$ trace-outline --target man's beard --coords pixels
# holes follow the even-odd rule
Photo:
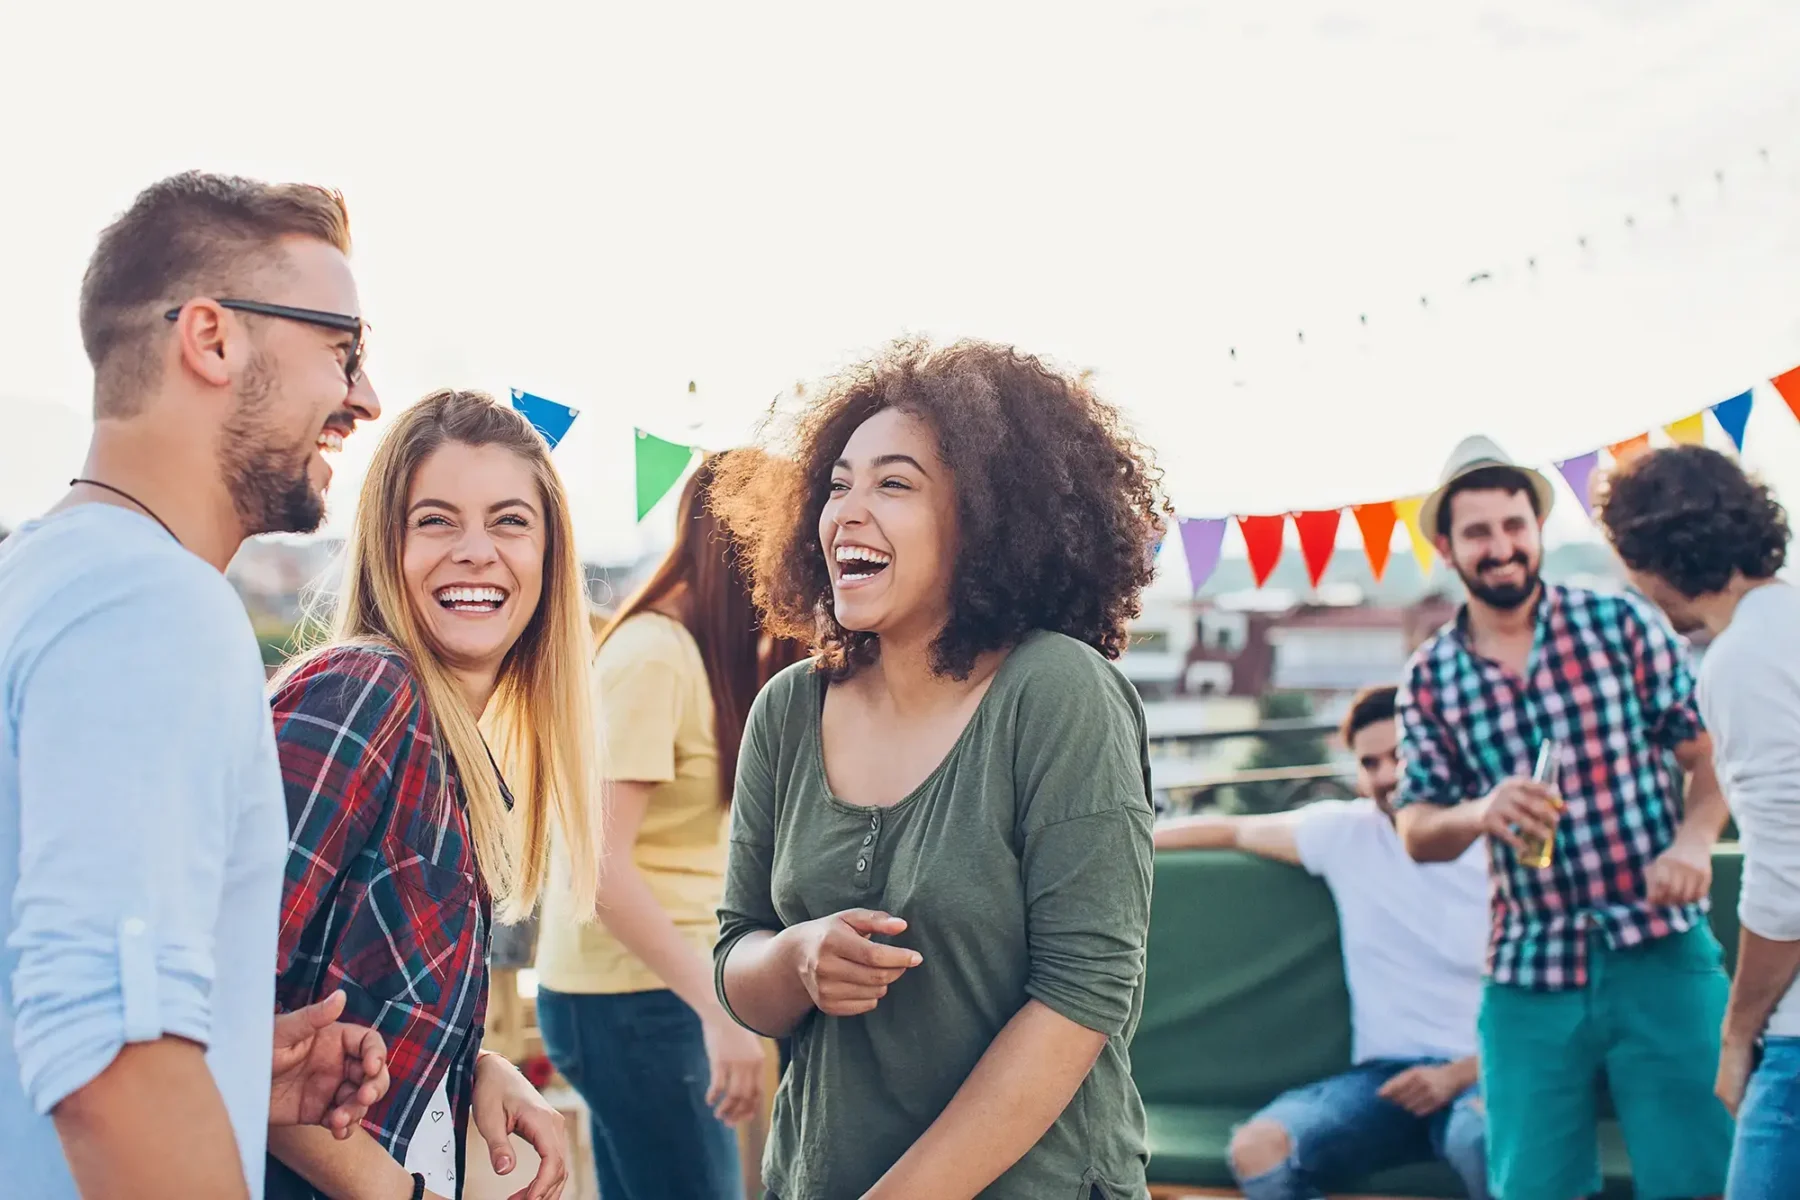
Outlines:
[[[1540,577],[1525,554],[1520,551],[1505,561],[1486,558],[1477,563],[1473,572],[1464,572],[1458,567],[1458,573],[1470,594],[1490,607],[1502,611],[1513,611],[1531,599],[1539,587]],[[1481,574],[1485,571],[1511,564],[1519,566],[1524,572],[1524,579],[1518,584],[1488,584],[1481,581]]]
[[[324,520],[324,501],[310,481],[310,463],[317,439],[298,446],[274,446],[264,420],[276,388],[274,374],[263,356],[255,356],[238,390],[236,408],[226,424],[221,449],[221,468],[235,509],[247,535],[284,532],[309,533],[316,530]]]

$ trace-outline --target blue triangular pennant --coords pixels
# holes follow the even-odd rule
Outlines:
[[[1714,405],[1710,409],[1721,426],[1731,439],[1737,449],[1742,452],[1747,421],[1752,407],[1753,395],[1750,389]]]
[[[567,433],[579,412],[559,403],[516,389],[511,390],[511,400],[513,407],[522,414],[546,441],[550,449],[554,450]]]

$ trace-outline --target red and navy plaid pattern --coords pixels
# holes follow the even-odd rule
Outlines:
[[[1546,991],[1585,987],[1590,937],[1619,948],[1691,928],[1703,920],[1707,905],[1652,908],[1646,901],[1646,870],[1672,842],[1683,814],[1682,773],[1672,750],[1702,732],[1688,653],[1658,611],[1636,596],[1547,586],[1536,610],[1535,642],[1525,680],[1473,651],[1465,635],[1466,610],[1413,654],[1397,701],[1403,770],[1394,803],[1451,805],[1483,796],[1507,777],[1530,777],[1542,739],[1554,738],[1563,746],[1559,776],[1551,784],[1564,799],[1552,866],[1541,871],[1521,865],[1510,847],[1492,840],[1493,911],[1488,968],[1493,981]]]
[[[277,1001],[284,1010],[299,1007],[342,987],[348,995],[344,1020],[377,1028],[388,1046],[391,1089],[368,1113],[363,1125],[402,1163],[413,1136],[460,1137],[469,1107],[487,1000],[490,903],[476,866],[463,795],[419,686],[401,652],[384,647],[348,646],[328,650],[305,664],[278,689],[272,703],[291,830],[279,938]],[[433,1093],[446,1074],[455,1130],[417,1129]]]

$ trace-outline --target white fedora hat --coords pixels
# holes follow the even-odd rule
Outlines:
[[[1439,486],[1423,500],[1418,513],[1419,532],[1429,540],[1436,538],[1438,527],[1438,513],[1447,491],[1457,480],[1476,471],[1496,467],[1503,467],[1518,473],[1527,481],[1535,495],[1539,518],[1547,517],[1553,505],[1555,494],[1550,481],[1536,470],[1517,464],[1490,439],[1479,434],[1464,439],[1450,455],[1441,474]]]

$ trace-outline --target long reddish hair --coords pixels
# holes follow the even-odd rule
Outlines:
[[[679,501],[676,542],[646,582],[623,603],[598,636],[600,646],[629,618],[657,607],[685,586],[687,615],[682,621],[698,646],[712,696],[721,803],[730,804],[742,736],[752,702],[771,676],[808,654],[800,642],[766,635],[729,534],[710,511],[710,490],[724,454],[708,455],[686,482]],[[728,451],[733,460],[761,456],[755,450]]]

